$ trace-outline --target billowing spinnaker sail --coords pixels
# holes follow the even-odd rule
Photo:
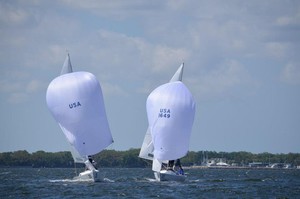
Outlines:
[[[146,106],[149,125],[149,128],[152,128],[151,134],[154,147],[154,157],[159,160],[174,160],[185,156],[188,151],[189,145],[189,141],[195,114],[195,102],[190,92],[184,84],[180,80],[162,85],[154,90],[148,97]]]
[[[74,160],[75,163],[83,163],[87,160],[87,156],[81,156],[79,153],[71,143],[70,145],[70,151]],[[61,129],[66,136],[67,134],[67,137],[69,137],[73,135],[66,129],[61,125],[60,124],[58,125],[62,128]]]
[[[71,145],[72,145],[81,156],[92,155],[98,153],[112,143],[113,141],[110,131],[106,115],[102,93],[100,85],[96,78],[93,74],[86,72],[75,72],[62,75],[54,79],[49,85],[47,91],[46,99],[48,107],[56,121],[58,122]]]
[[[71,148],[70,151],[72,155],[73,159],[75,163],[82,163],[84,164],[87,159],[88,161],[88,157],[86,156],[81,156],[74,147],[74,146],[71,145],[70,148]]]

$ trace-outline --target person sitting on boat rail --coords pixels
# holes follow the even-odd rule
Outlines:
[[[174,160],[169,160],[167,170],[173,170],[174,162]]]
[[[184,170],[182,168],[181,164],[180,159],[177,159],[173,168],[174,171],[181,175],[184,175]]]
[[[93,166],[97,171],[96,163],[89,154],[88,159],[89,161]]]

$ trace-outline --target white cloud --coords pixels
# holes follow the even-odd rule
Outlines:
[[[298,64],[294,63],[289,63],[284,66],[284,67],[281,74],[281,80],[287,83],[292,84],[300,84],[300,66],[298,62]]]
[[[33,98],[35,94],[45,89],[46,88],[45,84],[40,81],[36,80],[32,80],[27,83],[23,83],[23,84],[19,82],[15,83],[12,82],[14,81],[6,82],[6,84],[2,86],[0,92],[3,91],[2,94],[4,96],[6,96],[6,98],[9,103],[16,104],[23,103],[30,99],[32,96]]]
[[[8,70],[4,70],[7,68],[5,67],[4,67],[0,69],[1,76],[0,85],[0,93],[3,94],[20,91],[24,86],[24,80],[25,80],[30,77],[30,74],[27,72],[12,69]]]
[[[126,18],[138,15],[143,15],[148,12],[154,9],[154,8],[158,9],[160,5],[165,3],[160,3],[160,4],[154,1],[145,1],[147,2],[135,0],[128,1],[118,0],[112,1],[90,0],[88,3],[83,1],[77,0],[64,0],[62,1],[65,5],[81,10],[85,10],[94,14],[98,16],[107,17],[111,17],[109,18],[119,20],[123,20]]]
[[[11,93],[8,97],[7,101],[12,104],[17,104],[22,103],[28,100],[29,98],[28,94],[27,94],[23,92],[15,92]]]
[[[287,54],[289,49],[291,49],[288,47],[290,47],[288,43],[278,42],[268,42],[270,43],[266,43],[266,51],[267,55],[271,56],[277,59],[283,58],[286,57]]]
[[[88,59],[83,57],[81,61],[87,63],[94,68],[101,79],[118,79],[116,80],[125,79],[131,81],[137,81],[143,79],[143,77],[148,77],[152,74],[157,75],[157,73],[163,74],[167,74],[179,65],[183,61],[189,59],[190,52],[183,48],[170,47],[157,44],[153,44],[140,37],[134,37],[119,33],[105,30],[100,30],[91,36],[87,42],[81,44],[81,46],[88,46],[90,54]]]
[[[103,1],[93,1],[86,3],[79,1],[64,1],[55,3],[66,13],[58,15],[53,6],[45,13],[36,10],[31,18],[40,19],[32,22],[36,25],[28,27],[24,31],[14,32],[13,37],[6,36],[3,40],[20,41],[23,52],[15,52],[20,57],[15,61],[23,68],[27,67],[44,68],[51,67],[52,71],[60,69],[64,58],[66,49],[70,50],[72,62],[76,70],[81,67],[86,68],[92,67],[96,74],[109,81],[115,78],[133,81],[138,81],[150,75],[154,76],[153,83],[160,74],[168,75],[173,74],[173,70],[183,61],[193,63],[188,67],[201,76],[201,67],[209,68],[211,72],[210,76],[216,76],[217,71],[222,70],[217,64],[228,60],[236,60],[246,57],[252,59],[263,56],[261,52],[265,49],[264,53],[275,58],[285,58],[290,51],[291,45],[279,42],[269,42],[263,47],[264,43],[263,38],[270,31],[269,26],[262,25],[271,19],[261,17],[267,7],[263,7],[258,10],[256,4],[242,3],[238,5],[231,3],[225,5],[226,9],[214,3],[205,2],[181,3],[171,1],[157,5],[153,3],[141,3],[137,1],[126,2],[122,1],[107,2]],[[108,20],[105,14],[124,13],[124,28],[117,31],[106,29],[102,21],[106,24]],[[28,21],[32,7],[28,6],[18,6],[17,13],[24,19],[19,22]],[[126,25],[133,22],[136,26],[140,25],[143,31],[136,36],[130,36],[130,31]],[[280,24],[292,23],[293,16],[287,14],[277,18]],[[94,11],[85,19],[80,21],[82,10]],[[6,51],[12,53],[17,45],[8,45],[14,47]],[[87,21],[94,25],[84,26]],[[252,14],[253,10],[257,11],[258,15]],[[224,82],[223,86],[231,84]],[[184,13],[185,18],[179,17]],[[270,18],[277,15],[272,13]],[[75,15],[68,15],[71,13],[78,13]],[[140,18],[132,21],[131,18]],[[100,19],[98,13],[102,13]],[[40,2],[38,7],[43,6]],[[161,19],[157,21],[157,17]]]
[[[289,15],[281,16],[280,16],[276,19],[275,23],[280,26],[293,26],[298,25],[299,27],[300,23],[300,11],[299,11],[294,14],[295,13],[290,13]]]
[[[183,62],[189,58],[189,54],[188,50],[184,49],[170,48],[172,47],[162,46],[157,46],[154,48],[153,55],[153,66],[152,70],[156,72],[159,72],[170,71],[170,69],[174,69],[174,68],[177,64],[178,66]]]
[[[102,85],[101,86],[103,91],[103,95],[108,96],[119,96],[117,97],[123,96],[127,96],[128,94],[118,85],[105,82],[100,84]]]
[[[33,93],[39,91],[43,88],[45,88],[44,82],[43,84],[41,81],[36,80],[32,80],[28,82],[25,90],[28,93]]]
[[[31,76],[27,73],[16,71],[5,72],[6,76],[5,75],[0,82],[0,94],[10,103],[16,104],[19,103],[25,102],[29,99],[35,94],[45,89],[47,84],[40,80],[34,79],[29,79],[33,77]]]
[[[9,4],[1,3],[0,10],[0,22],[2,25],[4,24],[8,26],[20,25],[27,21],[29,17],[29,14],[23,9],[17,8],[19,7],[15,7]]]
[[[22,88],[22,84],[18,81],[13,81],[1,80],[0,83],[0,93],[4,94],[5,93],[14,92],[21,89]]]
[[[243,88],[249,87],[246,85],[251,85],[255,82],[251,80],[250,76],[245,68],[242,64],[235,60],[228,60],[220,65],[219,67],[210,71],[191,81],[191,85],[193,85],[195,93],[199,98],[212,98],[229,95],[229,97],[232,93],[232,90],[238,89],[239,90],[243,90]],[[241,94],[243,93],[238,93]]]

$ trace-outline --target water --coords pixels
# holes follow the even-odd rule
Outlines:
[[[105,173],[106,177],[104,182],[95,183],[87,182],[82,182],[71,180],[75,176],[74,169],[24,168],[0,168],[0,198],[300,198],[300,170],[267,170],[225,169],[195,169],[185,170],[189,177],[186,182],[155,182],[151,168],[140,169],[131,169],[119,168],[115,169],[109,168],[104,168],[100,170]]]

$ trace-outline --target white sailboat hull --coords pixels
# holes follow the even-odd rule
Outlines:
[[[99,182],[103,181],[104,177],[104,175],[97,170],[87,170],[85,171],[80,173],[79,176],[74,177],[75,180],[86,181]]]
[[[185,181],[185,180],[187,176],[185,175],[178,174],[171,170],[162,170],[159,172],[154,172],[155,179],[158,181],[177,181],[181,182]]]

